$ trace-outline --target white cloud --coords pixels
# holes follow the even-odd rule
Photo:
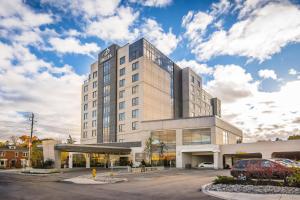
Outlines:
[[[51,64],[39,59],[26,48],[17,44],[11,46],[0,42],[0,50],[6,54],[1,54],[0,65],[0,129],[1,137],[7,138],[11,135],[15,135],[28,134],[28,129],[29,125],[26,121],[26,117],[21,113],[26,112],[33,112],[37,114],[37,120],[36,135],[41,138],[46,137],[50,137],[55,138],[60,137],[64,137],[68,128],[78,138],[80,131],[80,103],[80,94],[83,77],[73,72],[70,66],[55,67]]]
[[[138,30],[136,29],[131,30],[132,27],[135,21],[138,17],[139,16],[139,12],[134,12],[134,10],[129,7],[120,7],[114,15],[108,17],[100,18],[91,22],[87,25],[87,34],[90,35],[98,37],[105,41],[125,41],[132,40],[136,38],[138,34]]]
[[[113,15],[116,11],[116,10],[120,3],[120,0],[67,0],[63,1],[59,0],[42,0],[42,4],[47,4],[51,6],[56,7],[62,10],[66,13],[72,12],[70,13],[75,16],[82,16],[87,20],[100,17]]]
[[[192,51],[198,59],[207,60],[214,56],[223,55],[234,55],[243,56],[261,61],[268,59],[274,54],[280,52],[283,47],[291,43],[300,41],[300,20],[296,20],[300,18],[300,11],[298,7],[286,1],[282,1],[280,2],[269,2],[266,4],[255,4],[254,9],[250,11],[253,6],[248,6],[247,10],[243,11],[243,16],[242,20],[236,22],[228,31],[224,30],[215,31],[206,38],[203,37],[203,34],[199,34],[199,30],[203,30],[203,25],[196,24],[196,28],[189,28],[190,24],[195,24],[194,20],[189,20],[189,23],[183,23],[186,29],[186,33],[185,34],[190,41],[190,44]],[[202,21],[206,18],[203,16]],[[187,21],[183,19],[183,22]]]
[[[81,44],[81,43],[78,39],[71,37],[69,37],[64,39],[58,38],[51,38],[49,41],[49,42],[52,46],[52,48],[51,49],[60,53],[72,53],[77,54],[90,55],[94,53],[96,53],[100,51],[100,47],[95,43],[87,43]]]
[[[262,69],[258,71],[258,74],[261,78],[266,79],[270,79],[268,78],[275,80],[277,79],[277,75],[274,70],[264,69]]]
[[[164,7],[170,5],[172,2],[172,0],[130,0],[131,3],[138,3],[144,6],[153,7]]]
[[[156,46],[162,52],[167,55],[171,54],[176,48],[180,40],[175,34],[173,34],[171,28],[166,34],[164,31],[161,25],[156,22],[155,20],[151,19],[147,19],[145,23],[141,28],[141,33],[142,31],[143,36]]]
[[[212,11],[210,13],[211,15],[216,16],[222,15],[228,13],[232,5],[231,4],[229,0],[221,0],[217,3],[213,3],[211,7]]]
[[[213,68],[208,66],[205,64],[201,64],[194,60],[186,60],[184,59],[175,63],[177,64],[182,68],[189,67],[193,69],[197,74],[202,75],[206,74],[209,75],[213,73]]]
[[[217,65],[213,74],[214,79],[207,83],[207,89],[215,96],[220,98],[224,102],[233,102],[240,99],[252,96],[255,90],[257,90],[258,82],[254,82],[252,77],[250,73],[246,73],[244,69],[237,65]]]
[[[289,69],[288,73],[291,75],[296,75],[300,73],[293,68],[292,68],[290,69]]]
[[[296,119],[299,115],[300,105],[300,97],[295,91],[300,91],[300,80],[292,81],[283,84],[279,90],[274,92],[263,92],[259,90],[258,83],[253,81],[251,74],[247,73],[242,67],[235,65],[228,65],[224,66],[217,66],[214,75],[214,79],[208,82],[206,86],[209,92],[218,97],[222,100],[222,114],[223,118],[240,128],[244,131],[245,141],[253,141],[261,139],[275,139],[276,137],[285,138],[296,133],[300,134],[299,124],[296,123]]]
[[[196,13],[192,12],[194,11],[189,11],[188,14],[183,17],[182,22],[182,26],[185,27],[186,31],[184,35],[193,43],[197,43],[202,42],[202,37],[204,34],[209,24],[211,24],[213,20],[213,16],[209,14],[200,11]]]
[[[12,29],[17,29],[26,30],[37,27],[41,26],[41,25],[53,23],[54,20],[52,16],[48,14],[40,13],[36,13],[29,8],[20,0],[16,0],[14,1],[5,1],[1,2],[0,11],[0,17],[2,18],[0,22],[0,26],[1,28]]]

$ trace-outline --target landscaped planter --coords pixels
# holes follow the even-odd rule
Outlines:
[[[245,193],[264,194],[295,194],[300,195],[300,188],[294,187],[277,186],[263,185],[248,185],[230,184],[209,184],[211,185],[207,185],[205,189],[210,191],[225,192],[232,192]]]

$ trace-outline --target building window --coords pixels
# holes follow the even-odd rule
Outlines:
[[[124,132],[124,126],[126,125],[123,124],[119,124],[119,132]]]
[[[93,84],[93,88],[96,88],[97,86],[97,81],[94,81]]]
[[[96,98],[97,96],[97,91],[94,91],[93,94],[93,98]]]
[[[132,106],[135,106],[139,104],[139,98],[137,97],[133,98],[132,99]]]
[[[125,113],[123,112],[124,113],[119,113],[119,121],[124,121],[125,119]]]
[[[87,137],[87,131],[84,131],[82,137],[85,138]]]
[[[132,118],[138,118],[139,112],[139,110],[137,109],[133,110],[132,111]]]
[[[15,152],[15,157],[18,157],[19,154],[17,153],[19,152]]]
[[[28,152],[23,152],[23,157],[28,157]]]
[[[119,70],[120,76],[126,75],[125,74],[125,67]]]
[[[201,82],[200,81],[196,81],[198,82],[198,87],[201,87]]]
[[[120,92],[119,90],[119,98],[124,98],[125,92],[125,90],[121,90]]]
[[[85,112],[88,108],[88,104],[84,104],[84,110]]]
[[[97,122],[95,121],[97,120],[93,120],[92,123],[92,127],[96,127]]]
[[[86,129],[88,125],[88,122],[84,122],[83,124],[83,128]]]
[[[119,103],[119,109],[124,109],[125,107],[125,101],[123,101]]]
[[[84,95],[84,101],[87,101],[88,99],[88,95]]]
[[[195,92],[195,89],[193,85],[190,87],[192,88],[192,92]]]
[[[104,85],[108,85],[110,82],[110,74],[106,74],[108,75],[104,75],[103,80]]]
[[[132,82],[135,82],[139,80],[139,74],[138,73],[133,75],[132,76]]]
[[[97,76],[97,71],[93,72],[93,78],[96,78]]]
[[[97,100],[94,100],[92,104],[93,108],[96,107],[97,103]]]
[[[110,85],[106,85],[105,87],[104,85],[103,92],[103,96],[111,95],[110,94]]]
[[[124,56],[120,58],[120,65],[121,65],[125,63],[125,56]]]
[[[138,93],[138,85],[136,85],[132,87],[132,94],[134,94]]]
[[[195,81],[195,80],[194,76],[191,76],[191,80],[193,84]]]
[[[138,122],[136,121],[134,122],[132,122],[132,130],[137,130],[138,126]]]
[[[185,145],[189,145],[206,144],[211,144],[211,132],[210,128],[206,128],[202,129],[184,129],[183,132],[183,144]]]
[[[223,144],[228,144],[229,142],[229,133],[225,131],[223,131],[222,135],[223,133]]]
[[[133,71],[139,68],[139,62],[136,62],[132,64],[132,71]]]
[[[120,81],[119,79],[119,87],[123,87],[125,84],[125,79],[121,79]]]
[[[84,118],[83,116],[84,120],[88,119],[88,113],[84,113]]]
[[[87,92],[88,90],[88,85],[84,86],[84,92]]]
[[[92,135],[93,137],[97,135],[97,131],[96,130],[92,130]]]
[[[97,111],[95,110],[92,111],[92,116],[93,118],[97,117]]]

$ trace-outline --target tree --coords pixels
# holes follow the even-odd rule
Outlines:
[[[0,142],[0,147],[5,147],[6,146],[5,142]]]
[[[164,142],[160,142],[158,146],[159,148],[159,152],[160,158],[163,158],[164,156],[165,151],[168,149],[166,144]]]
[[[293,136],[289,136],[288,139],[289,140],[299,140],[300,139],[300,135],[291,135]]]
[[[29,142],[30,140],[30,136],[26,135],[23,135],[18,138],[22,141],[21,142],[20,146],[24,147],[28,147]],[[32,143],[36,142],[34,141],[39,141],[39,138],[37,136],[33,136],[32,139]]]
[[[69,138],[67,140],[67,144],[73,144],[77,141],[73,139],[69,133]]]
[[[16,136],[10,136],[10,140],[13,145],[17,145],[19,138]]]
[[[153,146],[153,138],[150,136],[145,142],[145,146],[144,151],[148,158],[150,166],[152,164],[152,160]]]

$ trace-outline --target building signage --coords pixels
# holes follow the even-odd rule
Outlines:
[[[100,61],[100,62],[104,62],[104,61],[109,59],[113,56],[112,55],[109,48],[108,48],[106,49],[105,49],[101,56]]]

